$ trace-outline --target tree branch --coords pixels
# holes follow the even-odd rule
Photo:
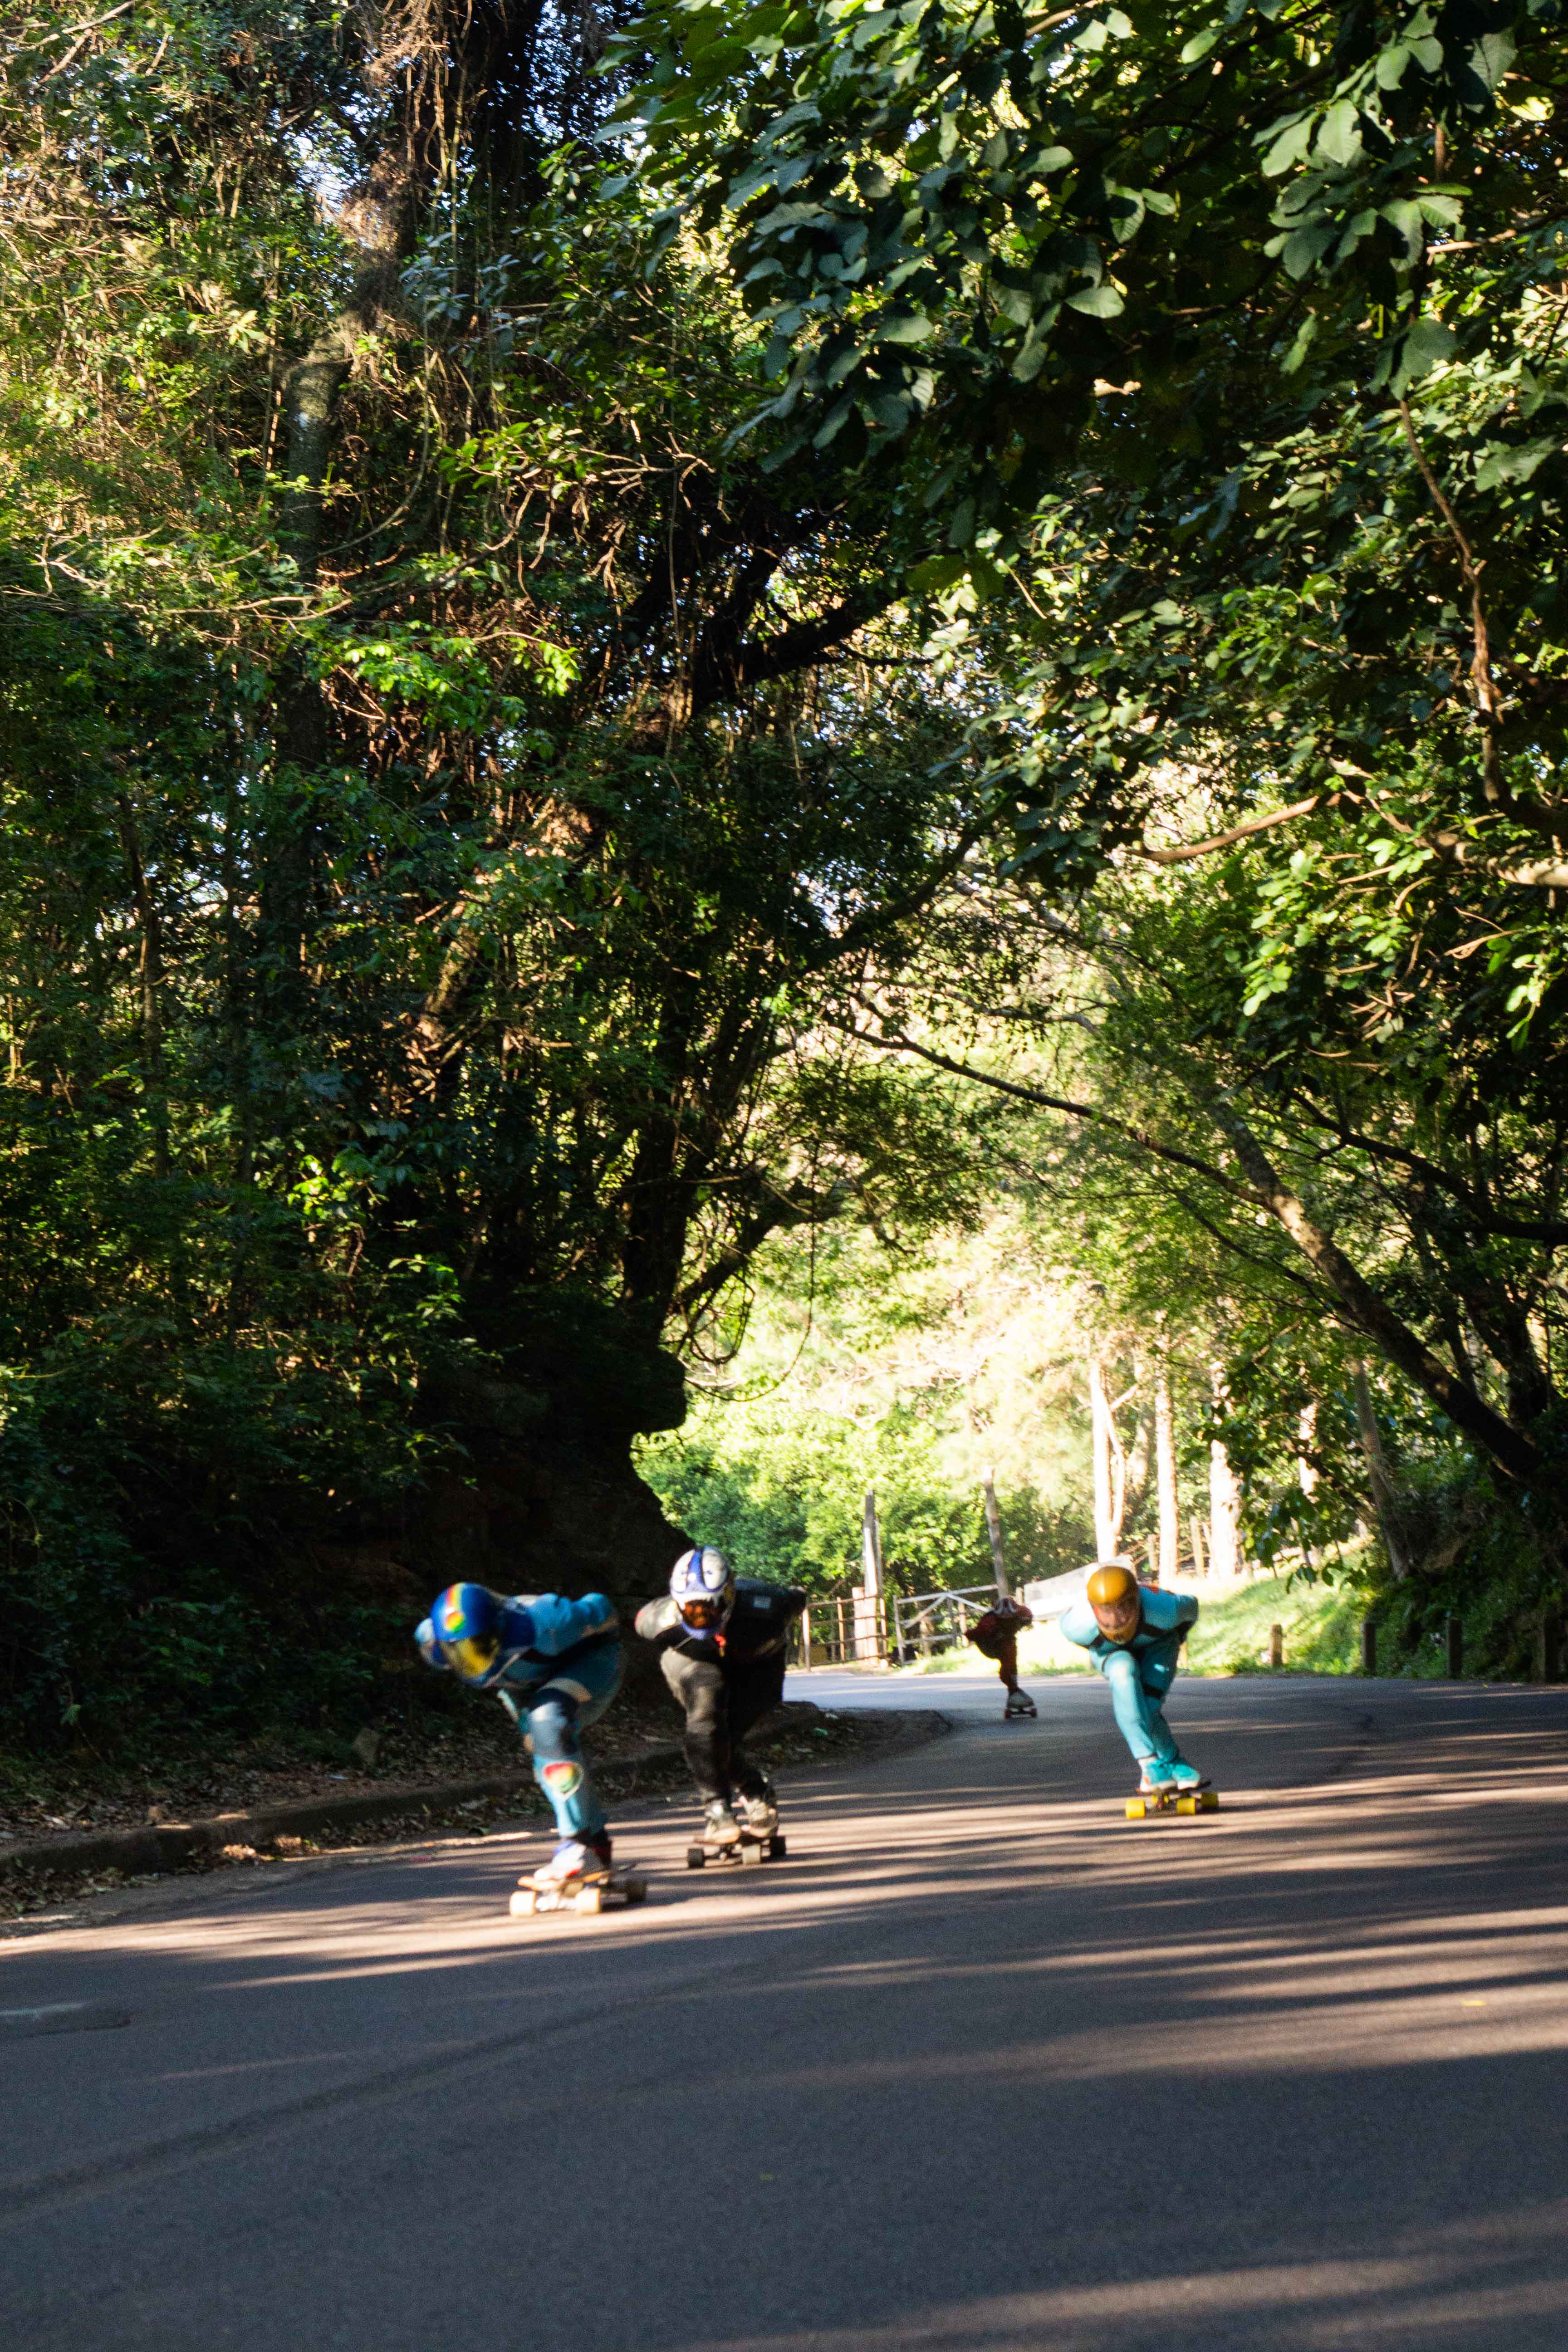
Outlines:
[[[1217,1129],[1228,1140],[1255,1200],[1273,1215],[1334,1293],[1347,1322],[1377,1343],[1386,1356],[1462,1430],[1515,1478],[1529,1479],[1542,1468],[1542,1456],[1532,1443],[1491,1409],[1473,1389],[1452,1374],[1365,1280],[1328,1234],[1314,1223],[1300,1197],[1285,1184],[1245,1120],[1225,1097],[1215,1097],[1205,1106]]]
[[[1322,803],[1325,795],[1316,794],[1285,809],[1250,819],[1205,840],[1171,848],[1153,848],[1141,843],[1136,853],[1147,861],[1166,866],[1206,856],[1249,837],[1312,814]]]
[[[1199,1175],[1235,1198],[1250,1202],[1253,1195],[1210,1164],[1174,1147],[1159,1142],[1144,1129],[1132,1127],[1091,1106],[1047,1094],[1043,1090],[1002,1078],[951,1058],[899,1033],[889,1035],[883,1025],[879,1034],[855,1031],[860,1040],[888,1050],[910,1053],[941,1068],[1007,1096],[1094,1124],[1131,1142],[1152,1157]],[[880,1012],[861,996],[854,1001],[881,1024]]]

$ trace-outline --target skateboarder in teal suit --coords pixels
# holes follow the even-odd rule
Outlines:
[[[613,1853],[605,1816],[578,1743],[578,1732],[600,1719],[616,1696],[623,1671],[617,1614],[609,1598],[595,1592],[575,1600],[557,1594],[506,1595],[466,1581],[443,1591],[415,1635],[426,1664],[451,1671],[472,1688],[494,1691],[524,1737],[538,1783],[553,1809],[560,1843],[552,1860],[531,1874],[539,1892],[558,1895],[582,1882],[585,1874],[609,1873]]]
[[[1141,1587],[1130,1568],[1111,1564],[1097,1569],[1089,1578],[1085,1597],[1063,1612],[1058,1624],[1064,1638],[1088,1650],[1110,1688],[1115,1719],[1141,1770],[1142,1793],[1164,1794],[1206,1786],[1203,1775],[1182,1757],[1162,1711],[1177,1670],[1181,1645],[1200,1611],[1196,1599],[1189,1595]]]

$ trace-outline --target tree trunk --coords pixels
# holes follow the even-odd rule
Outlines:
[[[1387,1463],[1364,1364],[1358,1362],[1353,1366],[1353,1392],[1359,1436],[1367,1466],[1372,1500],[1395,1580],[1404,1580],[1409,1574],[1412,1561],[1401,1522],[1396,1488]]]
[[[1217,1577],[1234,1578],[1240,1573],[1242,1559],[1240,1541],[1240,1491],[1222,1441],[1211,1440],[1210,1466],[1210,1571]],[[1212,1370],[1214,1401],[1217,1411],[1226,1399],[1223,1380],[1218,1365]]]
[[[1208,1113],[1230,1144],[1254,1198],[1274,1216],[1338,1299],[1347,1326],[1374,1341],[1397,1368],[1510,1475],[1523,1481],[1538,1474],[1543,1464],[1539,1449],[1434,1356],[1310,1216],[1301,1200],[1286,1185],[1231,1101],[1217,1097],[1207,1103]]]
[[[1180,1528],[1173,1408],[1166,1352],[1163,1339],[1156,1360],[1153,1412],[1155,1439],[1158,1520],[1158,1575],[1162,1586],[1173,1583],[1179,1572]]]
[[[1095,1528],[1097,1559],[1105,1563],[1118,1558],[1125,1491],[1125,1463],[1104,1378],[1101,1358],[1093,1355],[1089,1360],[1088,1374],[1090,1405]]]
[[[1006,1567],[1003,1533],[994,1487],[994,1470],[987,1466],[983,1476],[983,1493],[984,1510],[996,1583],[999,1596],[1005,1597],[1011,1592]]]
[[[119,795],[121,836],[142,934],[140,966],[142,1053],[153,1134],[154,1173],[161,1180],[169,1174],[167,1087],[164,1066],[161,998],[163,974],[161,926],[157,908],[147,880],[139,828],[129,794]]]
[[[1217,1577],[1234,1578],[1241,1572],[1239,1488],[1223,1444],[1215,1440],[1211,1444],[1210,1478],[1211,1523],[1210,1533],[1210,1573]]]

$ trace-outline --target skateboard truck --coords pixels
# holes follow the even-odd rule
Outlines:
[[[689,1869],[702,1869],[708,1863],[738,1864],[742,1867],[757,1865],[765,1860],[781,1860],[786,1857],[787,1849],[784,1834],[775,1831],[763,1839],[743,1833],[736,1840],[721,1845],[694,1842],[687,1849],[687,1865]]]
[[[1168,1793],[1152,1792],[1136,1796],[1126,1801],[1126,1818],[1131,1821],[1142,1820],[1154,1813],[1173,1811],[1184,1816],[1215,1811],[1220,1808],[1218,1792],[1209,1789],[1182,1791],[1173,1789]]]

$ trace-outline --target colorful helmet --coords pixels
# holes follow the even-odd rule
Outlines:
[[[1089,1576],[1086,1594],[1091,1607],[1115,1609],[1138,1593],[1139,1589],[1136,1576],[1131,1568],[1121,1564],[1100,1566]]]
[[[431,1610],[430,1625],[436,1646],[447,1664],[465,1681],[482,1685],[496,1671],[500,1651],[500,1601],[493,1591],[478,1584],[464,1582],[449,1586],[438,1596]]]
[[[1088,1580],[1086,1596],[1103,1632],[1115,1641],[1130,1640],[1136,1630],[1140,1610],[1140,1590],[1134,1571],[1125,1565],[1110,1564],[1097,1568]]]
[[[668,1587],[684,1623],[695,1633],[713,1633],[721,1630],[734,1607],[735,1578],[721,1552],[710,1548],[697,1548],[683,1554],[672,1571]]]

